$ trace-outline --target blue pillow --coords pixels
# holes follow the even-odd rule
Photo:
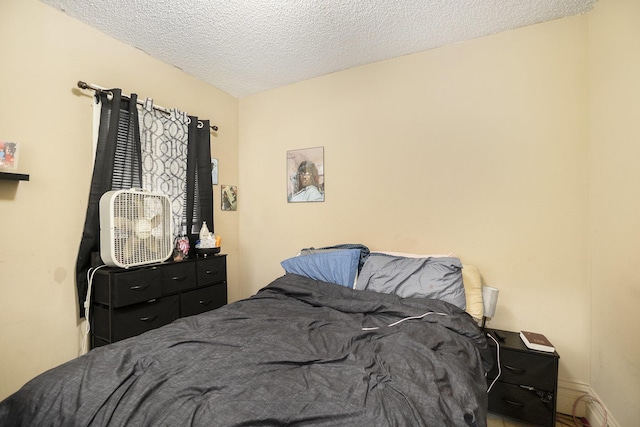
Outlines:
[[[316,280],[338,284],[352,289],[354,285],[360,257],[360,250],[356,249],[346,249],[342,250],[328,251],[297,256],[282,261],[281,265],[284,269],[286,273],[291,273],[301,275]]]
[[[360,256],[358,268],[358,273],[362,269],[367,257],[369,256],[370,252],[369,248],[364,245],[360,244],[340,244],[321,248],[306,248],[301,250],[300,253],[302,255],[306,255],[312,253],[317,253],[325,251],[330,251],[350,249],[356,249],[360,250]]]
[[[466,298],[462,276],[462,264],[458,258],[452,257],[412,258],[375,253],[368,257],[358,277],[355,289],[395,294],[403,298],[414,297],[421,297],[441,300],[451,303],[464,310],[466,306]]]

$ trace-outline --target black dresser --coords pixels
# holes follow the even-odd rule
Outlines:
[[[555,427],[556,412],[559,356],[557,352],[552,353],[533,350],[527,348],[520,338],[519,333],[499,330],[486,329],[498,342],[500,349],[501,374],[489,393],[489,412],[499,414],[541,426]],[[494,356],[494,366],[487,376],[488,386],[492,383],[498,374],[497,359],[497,348],[495,342],[490,338],[486,338]]]
[[[179,262],[170,262],[148,266],[134,267],[128,269],[105,267],[96,271],[92,286],[92,301],[90,318],[91,328],[91,349],[128,338],[170,323],[179,318],[202,313],[222,306],[227,303],[227,292],[226,255],[216,255],[205,258],[189,259]]]

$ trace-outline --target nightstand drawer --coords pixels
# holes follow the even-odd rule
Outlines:
[[[532,390],[523,388],[517,385],[496,382],[491,390],[489,394],[489,411],[501,414],[539,425],[544,426],[553,427],[554,423],[554,399],[553,393],[549,392]]]
[[[226,280],[226,258],[221,256],[214,256],[212,257],[198,260],[197,267],[197,279],[198,285],[199,287],[221,282]]]
[[[503,348],[501,348],[500,357],[502,372],[498,381],[518,385],[526,385],[539,389],[549,391],[555,390],[556,385],[557,359],[546,355],[521,352]],[[487,377],[492,380],[498,375],[497,363],[487,375]],[[497,360],[495,347],[491,347],[495,361]]]
[[[227,300],[226,289],[226,285],[223,283],[215,285],[181,294],[180,309],[180,316],[183,317],[194,315],[218,308],[226,304]]]

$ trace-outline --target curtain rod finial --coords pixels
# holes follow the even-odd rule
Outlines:
[[[86,82],[80,81],[78,81],[77,84],[78,87],[82,89],[88,89],[89,87],[89,86]]]

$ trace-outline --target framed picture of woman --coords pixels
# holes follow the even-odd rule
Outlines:
[[[287,151],[287,199],[289,203],[306,202],[323,202],[325,197],[324,174],[324,147],[309,148]]]

